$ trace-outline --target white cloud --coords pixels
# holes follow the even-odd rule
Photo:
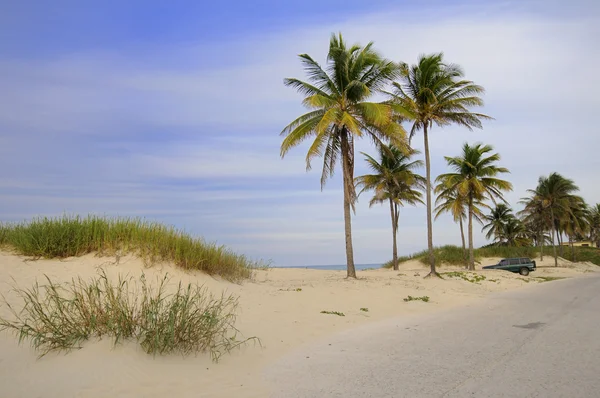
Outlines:
[[[60,55],[50,61],[6,60],[0,63],[0,132],[1,170],[11,171],[0,178],[0,196],[4,218],[21,218],[26,215],[69,212],[144,215],[179,225],[257,257],[272,258],[280,265],[344,262],[344,239],[339,175],[320,193],[318,162],[307,176],[304,171],[305,145],[295,149],[283,160],[279,159],[280,129],[302,110],[299,96],[281,83],[288,76],[304,77],[296,54],[306,52],[323,61],[330,31],[342,31],[350,42],[374,40],[377,48],[390,59],[414,62],[418,54],[444,50],[447,60],[463,65],[468,77],[487,88],[485,111],[497,118],[478,133],[458,128],[433,129],[431,144],[434,176],[446,170],[442,155],[458,155],[463,141],[492,143],[502,155],[502,164],[509,168],[516,191],[507,195],[513,205],[540,176],[555,170],[575,179],[588,202],[600,201],[595,172],[599,166],[596,153],[600,140],[596,134],[594,112],[600,103],[593,90],[600,83],[595,70],[600,61],[595,41],[600,34],[597,16],[553,18],[482,6],[475,9],[460,8],[460,17],[446,17],[442,11],[428,10],[428,19],[396,12],[356,16],[332,25],[295,28],[275,34],[243,38],[231,43],[133,47],[129,53],[96,52]],[[369,207],[362,197],[353,222],[357,262],[385,261],[389,256],[389,218],[386,206]],[[425,210],[420,207],[402,209],[399,243],[402,254],[425,247]],[[435,224],[434,244],[459,243],[458,229],[447,216]],[[235,63],[207,64],[203,54],[218,53],[236,54]],[[357,149],[371,151],[369,143],[361,142]],[[362,161],[357,161],[357,175],[365,169]],[[476,245],[485,242],[477,230]],[[420,136],[415,137],[415,146],[422,147]]]

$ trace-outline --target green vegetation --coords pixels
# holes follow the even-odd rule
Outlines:
[[[325,310],[321,311],[322,314],[326,314],[335,315],[343,317],[345,316],[345,314],[341,312],[335,311],[326,311]]]
[[[125,340],[135,340],[148,354],[162,354],[177,353],[186,354],[209,351],[215,362],[224,354],[254,338],[240,341],[236,339],[238,332],[234,325],[236,318],[237,299],[232,296],[214,297],[203,288],[195,285],[184,286],[180,283],[172,293],[168,292],[168,276],[158,281],[158,287],[151,286],[143,274],[138,280],[120,277],[112,282],[103,271],[99,276],[86,283],[80,278],[65,284],[58,284],[46,277],[46,283],[42,285],[37,283],[30,289],[15,288],[16,295],[22,300],[23,308],[17,309],[10,305],[3,296],[2,302],[12,314],[12,319],[0,318],[0,330],[12,330],[19,338],[19,342],[30,340],[33,347],[42,352],[41,357],[49,352],[81,348],[81,343],[92,338],[111,337],[115,345]]]
[[[491,246],[479,248],[474,250],[475,261],[479,261],[483,258],[497,257],[501,258],[522,257],[529,257],[534,259],[540,255],[540,248],[536,247]],[[440,247],[434,249],[436,259],[440,265],[465,265],[461,248],[457,246],[448,245]],[[577,261],[584,262],[590,262],[596,265],[600,265],[600,249],[589,247],[573,247]],[[408,256],[399,257],[400,263],[412,260],[417,260],[425,265],[428,264],[427,254],[429,253],[425,250]],[[392,260],[383,265],[383,268],[392,268]]]
[[[478,283],[486,279],[487,278],[483,275],[478,274],[474,273],[460,272],[455,271],[453,272],[445,272],[440,275],[445,276],[451,278],[459,278],[471,283]]]
[[[223,247],[194,238],[180,230],[157,223],[137,219],[121,218],[107,218],[94,216],[82,217],[63,216],[59,218],[38,218],[28,222],[12,224],[0,224],[0,244],[15,250],[19,254],[41,258],[62,258],[96,252],[101,255],[122,255],[130,253],[139,256],[149,264],[166,261],[188,270],[199,270],[208,274],[221,276],[229,280],[236,281],[250,277],[253,269],[262,265]]]
[[[285,289],[279,289],[279,291],[288,291],[301,292],[302,290],[302,288],[287,288]]]
[[[409,295],[408,297],[403,299],[406,302],[414,301],[418,301],[429,302],[430,299],[429,296],[414,297]]]
[[[369,312],[369,309],[367,308],[360,308],[360,311],[365,312]]]

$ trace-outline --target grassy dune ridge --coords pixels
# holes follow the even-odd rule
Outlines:
[[[0,245],[14,250],[19,254],[41,258],[63,258],[96,252],[101,255],[117,255],[136,254],[150,264],[163,261],[171,262],[180,267],[191,270],[199,270],[211,275],[218,275],[229,280],[236,281],[251,277],[253,269],[262,265],[221,246],[193,237],[181,230],[158,223],[135,218],[109,218],[90,215],[86,217],[74,216],[66,216],[55,218],[37,218],[27,222],[0,224]]]
[[[475,260],[480,262],[482,258],[499,257],[506,258],[515,257],[528,257],[532,258],[539,257],[541,251],[536,247],[519,247],[497,246],[480,247],[474,250]],[[465,265],[462,248],[458,246],[446,245],[434,249],[437,264],[456,265]],[[600,250],[596,248],[586,247],[575,247],[575,260],[581,262],[590,262],[600,266]],[[402,256],[398,258],[399,263],[405,262],[411,260],[417,260],[424,264],[429,264],[427,259],[428,253],[427,249],[408,256]],[[568,260],[572,260],[570,247],[564,247],[564,258]],[[552,247],[544,247],[544,256],[551,256],[552,252]],[[383,264],[383,268],[392,268],[392,261]]]

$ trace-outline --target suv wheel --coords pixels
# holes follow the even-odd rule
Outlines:
[[[529,269],[524,267],[520,269],[519,273],[524,276],[530,275],[529,274]]]

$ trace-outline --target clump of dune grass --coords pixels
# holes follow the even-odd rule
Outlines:
[[[541,250],[537,247],[522,247],[500,246],[488,246],[474,249],[474,257],[476,262],[480,262],[484,258],[498,257],[503,258],[526,257],[533,259],[539,256]],[[465,258],[462,248],[458,246],[448,245],[434,248],[434,254],[436,262],[439,266],[448,265],[466,265]],[[600,249],[587,247],[574,247],[575,258],[579,261],[589,261],[600,266]],[[410,260],[417,260],[424,265],[428,265],[428,251],[425,250],[406,256],[399,257],[399,263],[406,262]],[[381,267],[392,269],[392,260]],[[550,257],[549,253],[551,249],[546,247],[546,256]]]
[[[403,299],[406,302],[414,301],[418,301],[429,302],[430,299],[429,296],[422,296],[418,297],[410,296],[410,295]]]
[[[81,344],[91,338],[111,338],[115,345],[126,340],[136,340],[144,351],[152,355],[176,353],[185,354],[209,352],[215,362],[224,354],[255,338],[238,340],[239,332],[235,327],[237,299],[232,296],[215,297],[202,287],[189,284],[185,286],[180,283],[169,291],[168,286],[169,276],[157,280],[157,286],[152,286],[143,275],[138,279],[120,277],[112,282],[102,270],[99,275],[87,282],[79,278],[65,284],[55,283],[46,276],[45,284],[36,283],[32,288],[14,288],[14,292],[22,302],[22,308],[18,310],[2,296],[2,304],[7,306],[13,319],[0,318],[0,330],[13,331],[18,337],[20,343],[26,340],[43,356],[50,352],[81,348]]]
[[[451,272],[447,272],[441,273],[441,276],[444,277],[455,278],[459,278],[468,282],[473,283],[478,283],[482,281],[486,280],[486,276],[475,273],[470,272],[472,273],[457,271],[453,271]]]
[[[320,312],[323,314],[335,315],[343,317],[346,315],[344,313],[336,311],[330,311],[324,310]]]
[[[223,247],[191,236],[176,228],[135,218],[109,218],[93,216],[84,217],[74,216],[65,216],[57,218],[38,218],[24,223],[0,224],[0,245],[7,246],[20,254],[37,258],[62,258],[82,255],[95,252],[101,255],[114,255],[135,254],[150,264],[158,262],[171,262],[185,269],[202,271],[208,274],[221,276],[229,280],[237,281],[250,277],[253,269],[263,267],[264,264],[252,261]]]

